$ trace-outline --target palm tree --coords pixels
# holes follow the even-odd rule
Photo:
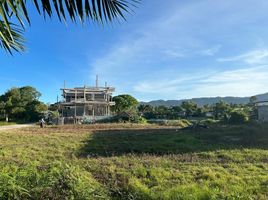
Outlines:
[[[23,52],[25,50],[23,32],[25,28],[24,21],[30,25],[30,19],[27,8],[30,3],[34,4],[34,6],[37,10],[40,15],[51,17],[55,13],[60,21],[66,22],[67,18],[70,18],[72,22],[81,21],[79,22],[83,23],[87,20],[103,24],[111,22],[115,20],[115,19],[120,20],[121,19],[125,20],[125,14],[133,12],[132,8],[136,6],[141,0],[0,0],[0,48],[4,49],[12,55],[12,49],[19,52]]]

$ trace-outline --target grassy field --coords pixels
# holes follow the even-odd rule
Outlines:
[[[119,124],[117,125],[95,125],[48,127],[44,129],[30,128],[0,132],[0,199],[148,199],[187,199],[191,200],[200,199],[268,199],[268,125],[254,125],[232,126],[215,125],[209,129],[191,130],[179,130],[175,128],[146,125]]]

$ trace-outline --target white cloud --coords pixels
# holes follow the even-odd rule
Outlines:
[[[146,20],[126,32],[120,33],[122,35],[121,39],[112,42],[113,45],[108,48],[103,55],[94,60],[89,61],[92,76],[99,74],[100,78],[106,80],[115,87],[119,93],[123,92],[132,94],[140,99],[160,99],[185,98],[203,96],[224,96],[228,95],[239,96],[245,96],[268,91],[265,87],[268,83],[263,75],[268,75],[267,66],[261,67],[248,68],[249,64],[251,66],[265,64],[268,59],[268,49],[265,48],[248,52],[244,54],[232,57],[221,58],[216,61],[212,56],[219,55],[223,56],[223,52],[234,53],[255,43],[256,38],[249,42],[248,35],[243,32],[245,27],[255,32],[255,27],[249,26],[268,14],[261,4],[255,4],[259,9],[258,14],[254,11],[251,0],[246,0],[243,5],[235,1],[229,0],[219,2],[214,0],[194,1],[188,1],[191,3],[177,3],[180,1],[173,0],[172,8],[159,12],[159,17],[152,20]],[[235,65],[239,60],[244,64],[244,68],[237,71]],[[226,71],[232,67],[233,70]],[[242,11],[237,13],[237,9]],[[242,30],[234,31],[239,28]],[[268,4],[263,1],[263,4]]]
[[[171,68],[179,60],[198,54],[199,50],[211,45],[203,45],[200,39],[193,34],[189,34],[185,27],[187,27],[189,22],[188,17],[194,21],[199,18],[193,14],[195,10],[202,10],[202,12],[206,12],[207,8],[206,3],[197,3],[181,5],[174,1],[173,5],[178,5],[172,7],[173,12],[162,13],[159,17],[151,21],[147,21],[143,24],[133,28],[133,32],[124,33],[124,37],[118,41],[114,42],[112,46],[108,49],[106,54],[94,60],[91,60],[89,64],[90,68],[90,72],[92,75],[91,80],[97,73],[104,79],[109,81],[114,84],[118,84],[119,80],[121,80],[120,87],[125,86],[125,87],[130,86],[125,82],[134,82],[155,71],[161,71],[161,68]],[[210,55],[216,52],[219,47],[212,47],[203,51],[202,54]],[[128,76],[127,81],[122,79]]]
[[[268,92],[268,78],[268,65],[250,68],[246,68],[234,70],[222,71],[212,71],[209,73],[203,73],[208,75],[184,74],[184,76],[189,78],[184,78],[180,77],[171,81],[167,79],[147,80],[142,81],[135,86],[134,85],[134,90],[139,93],[153,94],[157,96],[166,97],[167,100],[171,94],[175,95],[179,99],[197,97],[225,96],[249,96],[257,94],[262,93]]]
[[[268,92],[268,87],[267,89],[268,81],[268,65],[262,66],[226,71],[210,76],[205,80],[201,82],[201,86],[198,90],[199,92],[208,96],[212,95],[217,96],[223,96],[221,95],[230,96],[228,95],[235,96],[248,96]]]
[[[219,62],[230,62],[239,61],[244,62],[250,64],[264,64],[268,62],[268,49],[257,49],[259,50],[255,50],[236,56],[232,57],[222,58],[218,59]]]
[[[181,50],[173,49],[166,49],[168,50],[164,50],[163,53],[169,57],[172,58],[182,58],[186,56]]]
[[[200,51],[200,55],[208,56],[212,56],[219,52],[219,51],[221,47],[221,45],[216,45],[216,46],[206,49]]]

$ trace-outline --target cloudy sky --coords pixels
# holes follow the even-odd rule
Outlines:
[[[95,74],[99,74],[100,85],[107,81],[109,85],[116,87],[117,94],[128,93],[143,101],[158,99],[180,99],[196,97],[223,96],[248,96],[268,92],[268,0],[143,0],[135,14],[127,16],[128,21],[103,27],[88,23],[82,26],[78,24],[60,24],[56,18],[44,20],[34,10],[31,12],[32,26],[27,29],[26,35],[28,48],[26,53],[9,56],[0,50],[0,94],[13,86],[32,85],[43,93],[42,100],[48,102],[54,102],[65,79],[68,87],[87,85],[94,85]]]

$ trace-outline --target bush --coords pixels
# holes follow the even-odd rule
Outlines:
[[[182,120],[149,120],[149,123],[156,124],[164,126],[177,126],[181,128],[184,128],[189,126],[193,124],[189,121],[185,119],[180,119]]]
[[[130,116],[129,120],[131,123],[135,123],[146,124],[147,122],[147,120],[146,119],[142,117],[137,114]]]
[[[232,111],[230,114],[229,123],[234,124],[241,124],[247,122],[249,119],[249,117],[247,113],[241,110],[234,110],[236,111]]]
[[[146,119],[143,117],[139,117],[138,122],[138,123],[143,124],[147,124],[147,119]]]
[[[128,111],[130,112],[123,112],[112,117],[97,121],[100,123],[117,123],[128,122],[133,123],[146,124],[147,122],[147,120],[145,118],[138,115],[137,112],[131,111],[132,112]]]
[[[144,118],[138,115],[139,114],[135,111],[131,110],[130,111],[122,112],[116,115],[113,119],[114,122],[123,122],[140,123],[147,123],[147,120]]]

